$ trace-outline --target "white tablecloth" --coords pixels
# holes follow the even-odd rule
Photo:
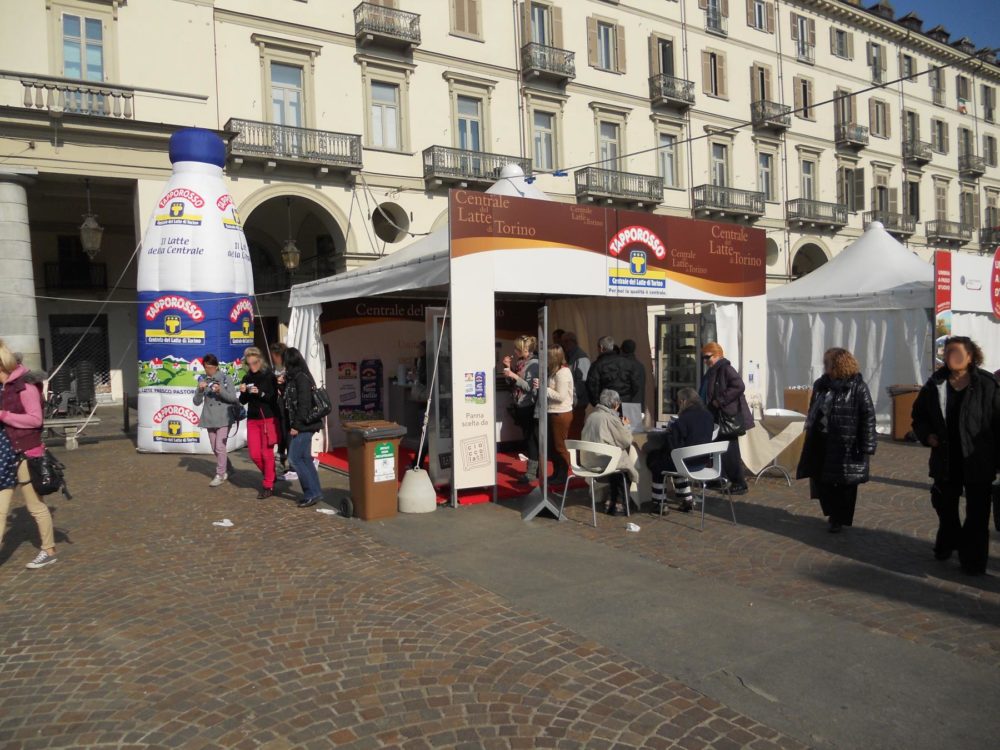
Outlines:
[[[770,416],[766,415],[756,421],[756,425],[738,440],[744,464],[755,476],[773,462],[794,476],[803,448],[805,438],[804,429],[806,416]]]

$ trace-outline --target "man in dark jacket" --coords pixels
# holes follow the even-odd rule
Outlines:
[[[620,394],[633,394],[635,390],[632,380],[632,371],[630,363],[621,354],[614,351],[615,347],[614,338],[605,335],[598,340],[600,355],[590,368],[586,381],[587,395],[591,406],[597,406],[601,392],[605,390],[613,390]]]
[[[962,567],[968,573],[977,575],[985,573],[988,560],[991,485],[997,474],[1000,445],[1000,384],[992,374],[982,369],[983,355],[978,346],[968,337],[951,337],[945,341],[945,365],[930,378],[918,394],[912,413],[914,432],[922,444],[930,447],[929,474],[934,481],[931,491],[932,504],[939,518],[934,554],[938,560],[947,560],[957,549]],[[963,525],[960,520],[959,503],[963,491],[966,498],[966,517]]]
[[[642,363],[638,361],[635,354],[637,346],[636,342],[630,338],[622,342],[621,349],[622,356],[629,362],[631,383],[633,387],[632,393],[621,395],[623,403],[638,403],[643,410],[646,385],[646,369]]]

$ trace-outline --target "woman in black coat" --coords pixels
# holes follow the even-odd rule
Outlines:
[[[859,371],[858,363],[851,353],[841,348],[832,348],[824,354],[824,375],[814,383],[806,426],[806,436],[797,474],[798,479],[809,478],[815,485],[824,515],[829,516],[829,532],[838,534],[844,526],[852,526],[859,485],[868,482],[870,457],[876,451],[876,416],[870,392]]]
[[[969,337],[949,337],[945,343],[944,366],[930,378],[919,393],[912,411],[914,433],[923,444],[930,447],[929,473],[934,481],[930,499],[939,519],[934,552],[936,559],[947,560],[957,549],[962,567],[968,574],[979,575],[985,573],[988,559],[991,485],[997,474],[1000,427],[1000,385],[992,374],[982,369],[983,353]],[[959,500],[964,491],[966,499],[966,518],[963,526],[959,516]]]
[[[723,348],[716,342],[709,342],[702,348],[702,361],[708,367],[703,377],[699,394],[706,406],[719,423],[722,416],[735,417],[742,426],[741,434],[755,426],[753,416],[745,397],[746,386],[742,378],[729,360],[725,358]],[[731,494],[740,495],[748,492],[737,435],[728,436],[720,433],[719,440],[729,440],[729,446],[722,459],[722,474],[731,484]]]

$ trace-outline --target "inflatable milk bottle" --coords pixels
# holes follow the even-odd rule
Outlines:
[[[215,133],[200,129],[187,129],[176,132],[170,139],[169,154],[174,171],[155,206],[144,235],[138,266],[138,449],[143,452],[211,453],[207,435],[200,427],[201,407],[193,405],[193,396],[204,371],[203,356],[211,352],[237,385],[243,374],[243,351],[253,344],[253,276],[248,248],[239,217],[222,177],[226,154],[224,143]],[[232,450],[245,445],[245,423],[240,422],[231,428],[228,446]]]

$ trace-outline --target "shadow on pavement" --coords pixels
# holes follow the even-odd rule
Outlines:
[[[4,565],[15,553],[22,544],[27,543],[36,548],[40,548],[40,539],[35,521],[26,508],[22,506],[11,510],[7,520],[7,531],[3,538],[3,543],[0,547],[0,566]],[[65,544],[73,544],[68,530],[54,526],[54,534],[56,545]],[[49,505],[50,512],[55,523],[58,506]]]

